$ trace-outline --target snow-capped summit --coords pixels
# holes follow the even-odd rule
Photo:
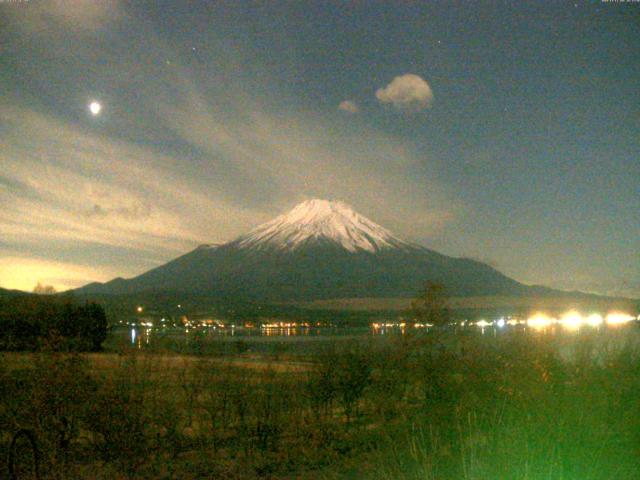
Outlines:
[[[294,250],[313,241],[322,241],[338,244],[350,252],[363,251],[376,252],[382,249],[407,246],[407,244],[395,236],[388,230],[356,212],[343,202],[314,199],[300,203],[289,212],[279,216],[272,220],[257,227],[238,239],[238,243],[241,248],[275,248],[283,250]]]

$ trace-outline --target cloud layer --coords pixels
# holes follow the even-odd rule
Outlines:
[[[376,90],[376,98],[382,103],[388,103],[401,110],[410,111],[418,111],[428,107],[431,103],[433,99],[433,93],[430,86],[424,79],[417,75],[413,74],[406,74],[395,77],[386,87]]]

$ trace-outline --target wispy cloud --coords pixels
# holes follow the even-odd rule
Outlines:
[[[0,234],[5,242],[19,243],[35,239],[91,242],[113,246],[161,251],[169,255],[183,252],[194,245],[211,239],[212,231],[238,233],[255,215],[251,209],[233,205],[188,175],[183,174],[172,159],[166,158],[159,152],[89,134],[53,118],[32,112],[17,110],[4,106],[0,118],[5,126],[5,134],[0,143],[0,156],[4,169],[4,184],[11,184],[13,188],[0,189],[2,203],[13,207],[0,213]],[[27,139],[24,131],[32,132]]]
[[[80,32],[90,34],[105,28],[113,24],[124,15],[119,0],[46,0],[48,1],[16,2],[10,2],[15,4],[8,12],[15,22],[19,22],[22,29],[38,35],[49,36],[54,28],[58,28],[70,33]]]

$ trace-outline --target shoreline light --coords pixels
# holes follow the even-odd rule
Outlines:
[[[617,312],[611,312],[606,317],[606,323],[609,325],[618,325],[627,323],[631,321],[635,320],[635,317],[625,313]]]
[[[548,327],[556,320],[542,313],[539,313],[527,319],[527,326],[531,327],[535,329],[543,329]]]
[[[591,314],[585,318],[585,323],[590,326],[595,327],[602,325],[603,321],[603,319],[602,315],[594,313],[595,314]]]
[[[576,330],[580,328],[584,322],[582,315],[578,311],[573,310],[564,314],[558,322],[565,328],[569,330]]]

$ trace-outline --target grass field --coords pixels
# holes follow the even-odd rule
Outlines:
[[[22,428],[34,433],[39,453],[40,478],[205,478],[441,479],[635,479],[640,468],[640,347],[634,325],[618,330],[578,333],[570,356],[560,355],[556,343],[544,335],[507,334],[497,339],[473,335],[420,334],[334,343],[328,339],[324,349],[303,355],[229,355],[217,357],[131,351],[78,355],[51,353],[2,353],[0,368],[0,428],[3,453],[0,477],[8,478],[8,451],[13,435]],[[22,478],[33,478],[33,451],[24,437],[12,448],[14,468]]]

